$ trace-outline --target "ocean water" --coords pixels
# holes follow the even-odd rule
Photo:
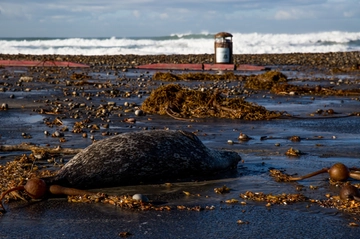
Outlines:
[[[0,38],[0,53],[5,54],[33,54],[38,55],[42,54],[81,55],[108,55],[131,54],[145,55],[166,54],[210,54],[214,53],[214,34],[208,33],[190,34],[172,34],[168,36],[156,37],[132,37],[120,38],[116,37],[104,38]],[[349,32],[334,31],[330,32],[307,33],[301,34],[273,34],[251,33],[232,33],[233,37],[233,54],[239,54],[281,53],[303,53],[326,52],[353,51],[360,51],[360,32]]]

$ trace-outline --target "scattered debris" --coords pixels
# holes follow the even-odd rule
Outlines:
[[[224,185],[225,186],[223,186],[219,188],[214,188],[214,192],[218,194],[222,194],[231,192],[230,191],[230,187],[229,189],[228,187]]]

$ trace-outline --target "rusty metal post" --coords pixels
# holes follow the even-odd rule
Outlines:
[[[214,44],[215,50],[215,63],[225,64],[229,64],[233,63],[233,55],[232,34],[225,32],[220,32],[215,35],[215,40]]]

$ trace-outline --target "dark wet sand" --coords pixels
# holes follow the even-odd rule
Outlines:
[[[0,112],[0,143],[12,145],[24,142],[30,142],[42,145],[83,148],[91,143],[90,134],[97,140],[110,136],[103,135],[139,130],[164,128],[189,130],[196,133],[208,147],[229,149],[238,152],[244,160],[238,167],[238,171],[224,179],[198,182],[176,183],[170,188],[160,185],[132,186],[97,190],[112,194],[126,194],[143,193],[155,201],[161,201],[164,205],[215,206],[215,209],[197,212],[173,210],[169,212],[146,211],[142,212],[120,209],[110,205],[69,203],[64,199],[55,199],[39,202],[6,202],[7,213],[0,216],[0,238],[119,238],[118,233],[127,231],[133,234],[130,238],[306,238],[358,238],[359,228],[349,226],[350,222],[358,222],[360,215],[350,215],[334,209],[321,208],[317,204],[303,203],[266,207],[264,202],[246,201],[246,205],[222,203],[228,199],[234,198],[243,201],[238,194],[249,191],[278,194],[285,193],[296,193],[297,183],[277,183],[269,175],[269,168],[284,169],[289,174],[305,174],[331,165],[335,162],[341,161],[349,167],[359,167],[360,149],[360,116],[346,116],[354,112],[360,112],[359,96],[272,95],[267,91],[257,91],[247,96],[247,100],[262,105],[271,110],[285,111],[300,118],[280,119],[265,121],[250,121],[223,119],[196,119],[192,121],[179,121],[166,116],[151,115],[135,116],[133,107],[129,112],[116,110],[102,117],[95,117],[97,107],[112,102],[121,107],[126,102],[140,104],[161,82],[151,82],[152,71],[142,71],[131,68],[134,64],[177,59],[180,63],[193,58],[203,62],[210,60],[211,56],[152,56],[148,58],[138,56],[106,57],[91,57],[69,56],[67,60],[81,59],[85,63],[94,63],[90,69],[70,69],[54,70],[39,68],[30,70],[26,68],[0,68],[0,87],[5,92],[0,92],[0,104],[7,103],[10,109]],[[355,89],[360,88],[360,72],[352,70],[334,74],[330,70],[339,67],[352,67],[360,65],[359,53],[337,53],[333,58],[339,65],[333,64],[329,54],[299,54],[238,56],[238,62],[266,65],[285,73],[293,84],[316,84]],[[337,195],[339,189],[328,184],[327,175],[321,175],[298,183],[305,187],[301,193],[310,198],[325,199],[325,194]],[[75,121],[81,121],[88,111],[93,111],[92,121],[100,126],[100,130],[88,131],[88,138],[70,132]],[[77,86],[65,83],[73,72],[90,74],[96,84]],[[64,116],[62,126],[47,127],[43,120],[52,121],[57,115],[39,114],[40,109],[50,110],[58,107]],[[52,133],[66,125],[70,131],[64,131],[66,142],[60,143],[58,138],[43,135],[45,130]],[[0,152],[0,164],[4,163],[25,152]],[[180,82],[193,88],[214,86],[214,82]],[[296,159],[284,155],[291,146],[305,153]],[[330,116],[312,115],[318,109],[331,109],[338,113]],[[232,189],[229,194],[214,194],[214,188],[223,185]],[[241,131],[254,138],[247,142],[240,142],[236,139]],[[69,103],[84,103],[92,109],[81,108],[70,109]],[[34,76],[32,82],[19,82],[20,76]],[[296,134],[303,139],[299,142],[293,142],[287,139]],[[124,118],[136,117],[136,124],[124,123]],[[226,87],[235,83],[216,83],[218,87]],[[238,72],[235,74],[259,74],[263,72]],[[108,86],[99,87],[99,82],[109,82]],[[110,94],[111,89],[120,91],[116,96]],[[22,133],[33,136],[29,139],[23,139]],[[237,144],[229,145],[227,140],[233,140]],[[238,219],[250,223],[238,224]],[[317,190],[310,189],[310,185],[317,186]],[[80,118],[74,118],[77,109]],[[187,197],[182,191],[191,192]],[[123,59],[117,65],[115,59]],[[268,136],[266,140],[259,140],[263,136]],[[101,126],[109,123],[109,128]],[[26,56],[35,59],[39,56]],[[131,97],[125,97],[128,91]],[[90,100],[87,93],[92,93]],[[72,92],[79,93],[73,97]]]

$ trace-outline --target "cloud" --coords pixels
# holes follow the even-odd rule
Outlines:
[[[353,11],[346,11],[343,13],[344,17],[350,18],[348,17],[353,17],[355,14],[355,12]]]
[[[105,0],[99,1],[77,0],[30,0],[31,4],[26,0],[0,0],[0,21],[8,24],[0,24],[0,36],[9,37],[22,34],[33,29],[43,29],[43,32],[50,34],[54,32],[65,35],[71,34],[68,22],[72,22],[71,27],[76,34],[83,35],[91,34],[92,36],[102,34],[106,36],[106,32],[111,35],[115,34],[114,25],[118,26],[119,34],[132,37],[134,33],[146,35],[154,34],[161,35],[177,32],[199,32],[204,29],[211,32],[227,30],[232,31],[281,31],[286,32],[290,27],[290,22],[305,29],[327,29],[360,31],[360,25],[355,23],[360,22],[360,5],[358,0],[270,0],[174,0],[170,1],[156,0]],[[53,25],[56,25],[56,32]]]
[[[275,19],[280,20],[295,19],[296,19],[296,17],[292,15],[289,11],[281,10],[279,11],[277,11],[274,17]]]
[[[133,12],[133,16],[137,18],[141,17],[140,16],[140,12],[138,10],[134,10]]]
[[[274,18],[277,20],[290,20],[303,19],[307,19],[315,17],[311,11],[307,12],[301,11],[303,10],[293,9],[290,9],[286,10],[280,10],[275,13]]]
[[[169,18],[168,14],[167,13],[164,13],[160,14],[160,16],[161,19],[165,19]]]

